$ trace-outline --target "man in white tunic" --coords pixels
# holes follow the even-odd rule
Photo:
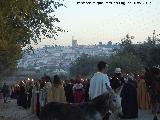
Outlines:
[[[97,66],[98,70],[98,73],[97,71],[91,79],[90,81],[89,96],[89,97],[91,100],[98,96],[104,94],[102,93],[108,92],[107,87],[110,87],[111,88],[110,84],[109,79],[106,73],[107,69],[108,66],[106,62],[102,61],[100,61]]]
[[[104,94],[102,93],[108,92],[108,89],[106,88],[110,87],[111,88],[110,84],[109,79],[106,73],[107,69],[108,66],[106,62],[102,61],[100,61],[97,66],[98,70],[99,71],[95,73],[93,77],[92,77],[90,81],[89,96],[90,100],[91,100],[98,96]],[[103,119],[104,120],[108,120],[110,115],[110,113],[107,113]]]

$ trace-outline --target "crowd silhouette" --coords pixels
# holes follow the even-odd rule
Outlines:
[[[41,108],[43,107],[49,103],[53,102],[68,103],[81,103],[88,102],[91,100],[107,91],[106,87],[110,87],[112,90],[116,91],[116,89],[122,86],[123,86],[121,93],[121,102],[122,110],[123,114],[121,115],[121,119],[127,119],[138,118],[138,108],[143,110],[150,109],[151,109],[151,101],[150,96],[146,88],[146,84],[144,76],[144,72],[140,75],[136,75],[132,73],[122,73],[122,72],[121,68],[115,68],[115,70],[113,76],[108,76],[106,73],[107,64],[105,62],[101,61],[97,66],[98,70],[93,76],[92,78],[87,78],[89,79],[84,78],[79,75],[78,75],[73,79],[67,80],[63,80],[57,75],[55,75],[53,79],[46,75],[44,76],[40,79],[29,79],[21,81],[11,86],[11,95],[9,91],[9,87],[5,82],[0,92],[3,93],[4,103],[7,103],[9,95],[12,99],[17,99],[17,105],[22,107],[26,109],[30,109],[33,113],[40,117]],[[108,120],[111,113],[109,111],[104,118],[104,119]],[[1,98],[2,98],[2,94],[1,93]]]

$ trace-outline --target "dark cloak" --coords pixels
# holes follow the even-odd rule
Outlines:
[[[135,81],[131,80],[129,81],[126,83],[125,83],[123,88],[121,92],[122,102],[121,100],[123,114],[123,118],[129,119],[132,118],[137,118],[138,116],[138,107],[137,92],[137,86]]]
[[[73,101],[73,84],[67,83],[64,87],[66,99],[68,103],[73,103],[74,99]]]

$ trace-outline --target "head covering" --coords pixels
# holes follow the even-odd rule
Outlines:
[[[134,80],[134,74],[132,73],[131,72],[128,76],[128,82],[130,80]]]
[[[57,75],[55,75],[54,78],[53,84],[56,85],[60,85],[61,83],[60,77]]]
[[[115,71],[113,72],[117,73],[121,73],[121,68],[115,68]]]
[[[80,75],[77,75],[75,79],[75,83],[79,83],[77,84],[81,83],[81,79]]]

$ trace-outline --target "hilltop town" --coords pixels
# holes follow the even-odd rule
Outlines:
[[[25,53],[25,55],[20,59],[17,67],[20,69],[33,70],[35,70],[38,74],[38,72],[45,73],[55,73],[68,74],[70,66],[70,64],[83,54],[86,54],[92,56],[109,56],[112,54],[114,54],[116,49],[119,49],[119,45],[117,44],[112,44],[112,42],[110,41],[106,44],[101,43],[103,42],[99,42],[99,44],[95,45],[78,45],[77,40],[72,40],[72,46],[60,46],[56,45],[54,46],[46,46],[42,48],[38,48],[34,50],[34,52],[29,53]]]

